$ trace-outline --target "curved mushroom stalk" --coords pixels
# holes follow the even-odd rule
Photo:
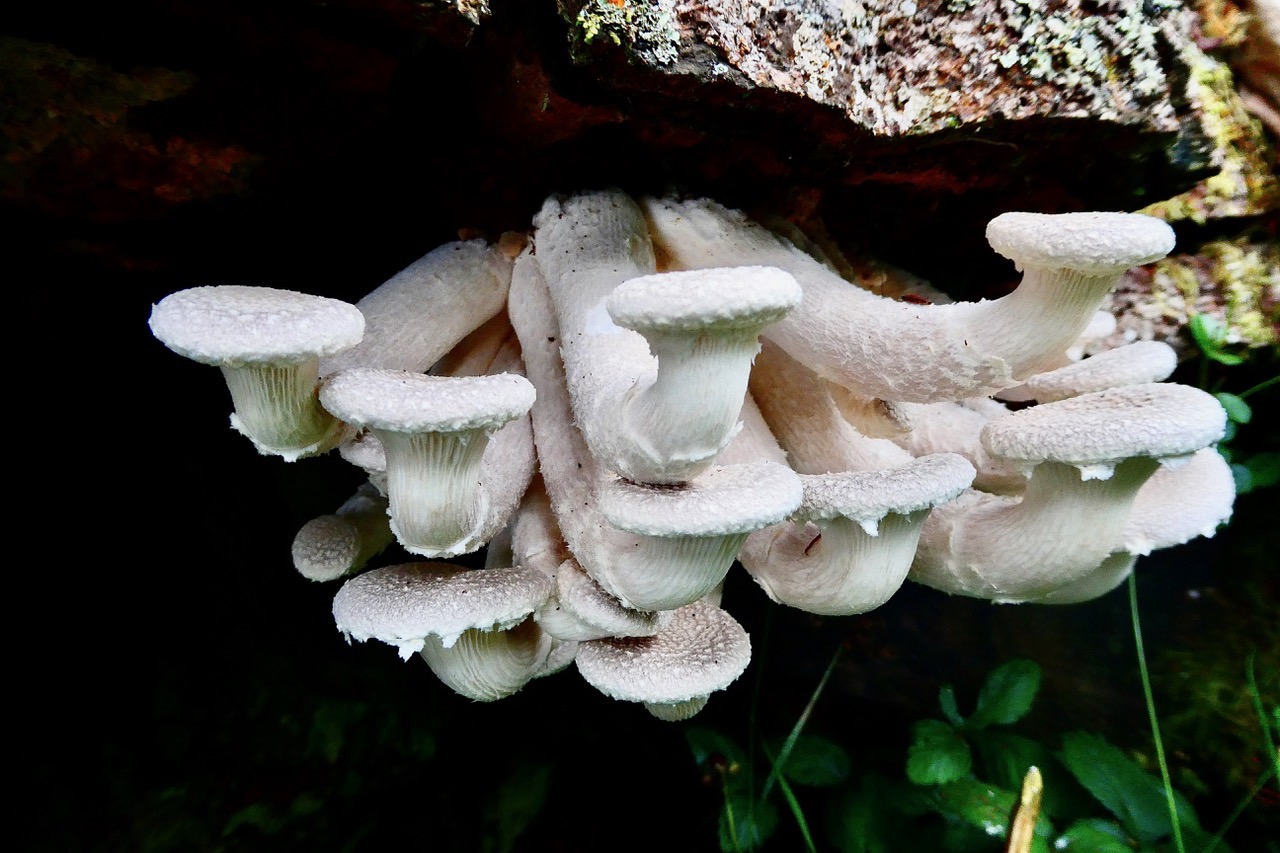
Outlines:
[[[512,258],[500,245],[491,246],[481,239],[440,245],[363,297],[356,306],[365,318],[365,334],[358,346],[323,361],[321,373],[326,376],[349,368],[368,367],[424,373],[467,335],[503,309],[509,288]]]
[[[545,669],[552,648],[553,638],[541,629],[533,619],[527,617],[517,625],[505,630],[468,629],[450,646],[446,647],[440,637],[433,635],[427,637],[419,654],[439,679],[458,694],[476,701],[495,701],[514,694]]]
[[[513,465],[509,454],[486,453],[495,430],[527,413],[534,400],[533,386],[515,373],[473,377],[437,377],[399,371],[356,368],[332,376],[321,389],[321,399],[326,408],[350,424],[367,427],[377,437],[385,453],[392,528],[401,544],[412,553],[433,557],[447,557],[476,550],[505,524],[505,516],[491,511],[491,498],[505,496],[513,510],[532,472],[518,457]],[[518,430],[508,436],[519,445],[528,440]],[[485,488],[484,479],[495,467],[502,470]],[[524,478],[512,500],[510,492],[524,471]]]
[[[332,514],[317,517],[306,523],[295,536],[291,550],[294,565],[299,573],[313,581],[329,581],[357,571],[394,541],[387,514],[388,502],[372,483],[365,483]]]
[[[321,358],[347,350],[361,341],[365,321],[356,307],[337,300],[271,288],[242,286],[195,287],[172,294],[154,306],[148,323],[154,335],[170,349],[193,360],[220,367],[233,400],[232,427],[250,439],[260,453],[291,461],[330,450],[351,434],[349,429],[318,405],[316,391]]]
[[[885,603],[903,584],[911,567],[923,525],[931,508],[955,498],[973,481],[973,467],[956,454],[936,454],[884,471],[801,476],[805,486],[805,499],[795,516],[796,523],[776,525],[751,536],[739,559],[773,601],[823,615],[848,615],[866,612]]]
[[[538,262],[548,282],[562,337],[561,350],[573,409],[588,446],[602,463],[635,482],[672,483],[687,481],[707,467],[732,437],[761,329],[780,318],[800,300],[799,286],[781,270],[753,267],[657,275],[643,215],[632,199],[617,190],[550,199],[535,219]]]
[[[541,470],[561,532],[578,562],[602,587],[626,606],[637,610],[667,610],[695,601],[723,579],[746,532],[783,519],[800,504],[801,487],[793,472],[769,465],[754,473],[714,471],[683,487],[646,487],[612,480],[591,455],[581,434],[576,430],[563,370],[556,351],[559,335],[539,266],[528,254],[516,260],[509,314],[520,338],[528,372],[538,391],[532,414]]]
[[[983,430],[982,440],[990,453],[1034,468],[1026,490],[1020,499],[969,492],[953,503],[939,508],[927,520],[910,578],[945,591],[1006,602],[1033,601],[1084,579],[1115,551],[1121,550],[1121,536],[1139,490],[1158,467],[1158,460],[1185,457],[1221,438],[1226,417],[1212,396],[1193,388],[1174,385],[1137,385],[1088,394],[995,418]]]
[[[576,660],[579,671],[587,682],[609,697],[623,701],[642,702],[653,715],[665,720],[680,720],[690,718],[704,707],[711,693],[724,689],[741,675],[749,662],[751,649],[748,635],[728,613],[708,603],[699,602],[678,609],[668,627],[656,635],[642,638],[609,638],[580,643]]]
[[[1160,220],[1136,214],[1003,214],[988,225],[988,238],[997,251],[1015,260],[1024,270],[1023,282],[1013,293],[996,301],[925,306],[896,302],[853,287],[827,267],[744,216],[708,200],[686,201],[645,199],[642,203],[658,250],[673,269],[699,269],[735,264],[770,265],[794,274],[805,294],[801,304],[764,334],[825,378],[868,397],[897,401],[930,402],[988,395],[1013,385],[1066,351],[1087,325],[1107,293],[1127,268],[1163,257],[1174,247],[1173,231]]]

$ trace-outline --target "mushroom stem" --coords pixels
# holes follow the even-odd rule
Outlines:
[[[482,464],[489,438],[487,429],[476,429],[453,433],[426,433],[408,434],[372,429],[383,445],[387,461],[387,483],[392,528],[398,540],[412,553],[428,556],[451,556],[473,550],[467,543],[479,520],[485,516],[487,496],[477,488]]]
[[[505,630],[468,629],[450,646],[446,646],[440,636],[428,635],[419,654],[438,678],[455,692],[469,699],[485,702],[498,700],[514,694],[543,670],[551,650],[552,638],[541,629],[533,619],[527,617],[517,625]]]

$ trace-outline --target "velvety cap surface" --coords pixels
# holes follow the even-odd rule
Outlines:
[[[149,325],[154,335],[172,350],[191,359],[210,364],[288,363],[332,355],[358,344],[364,333],[364,317],[355,306],[338,300],[274,288],[230,285],[192,288],[169,295],[153,307]]]
[[[704,602],[698,602],[678,609],[665,629],[650,638],[611,638],[580,643],[576,660],[579,670],[586,681],[606,695],[619,700],[665,704],[686,701],[725,688],[741,675],[750,661],[750,642],[747,633],[726,611]]]
[[[915,459],[895,468],[865,472],[848,472],[820,475],[802,475],[806,492],[799,514],[811,519],[822,519],[842,516],[858,520],[873,520],[882,518],[889,513],[906,514],[938,505],[956,497],[971,484],[976,474],[973,465],[961,455],[952,453],[937,453]]]
[[[441,636],[447,648],[464,630],[502,628],[517,624],[551,595],[551,580],[537,570],[517,568],[469,570],[443,563],[419,562],[371,570],[346,582],[334,598],[333,613],[339,631],[361,642],[373,638],[415,652],[427,635]]]
[[[984,427],[980,437],[985,448],[995,456],[1030,463],[1050,461],[1081,465],[1117,462],[1130,457],[1169,457],[1189,454],[1220,440],[1225,427],[1225,412],[1215,398],[1199,389],[1177,384],[1162,383],[1127,386],[1087,394],[1037,406],[995,418]]]
[[[613,525],[633,533],[663,537],[684,535],[705,536],[734,534],[752,531],[783,520],[799,506],[803,495],[803,488],[797,475],[784,465],[763,462],[713,468],[688,483],[675,486],[655,486],[615,480],[602,490],[599,499],[601,512]]]
[[[802,300],[802,290],[791,274],[773,267],[745,266],[662,273],[633,278],[618,286],[608,297],[607,306],[610,315],[617,324],[631,329],[696,330],[711,326],[731,328],[740,324],[753,327],[779,320]]]
[[[1141,214],[1114,212],[1092,212],[1057,214],[1010,212],[991,219],[986,230],[987,239],[996,252],[1015,261],[1021,267],[1065,269],[1097,274],[1122,270],[1159,259],[1167,255],[1175,245],[1175,233],[1165,221]]]
[[[470,377],[442,377],[402,371],[367,368],[343,370],[324,381],[320,393],[321,404],[336,417],[350,424],[400,432],[452,432],[483,428],[495,428],[527,413],[534,402],[535,390],[528,380],[513,373]]]
[[[1021,388],[1026,396],[1045,402],[1061,400],[1079,394],[1127,385],[1162,381],[1172,374],[1177,365],[1176,351],[1168,344],[1157,341],[1137,341],[1093,356],[1057,369],[1033,376],[1027,379]]]

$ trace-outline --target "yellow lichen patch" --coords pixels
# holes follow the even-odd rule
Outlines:
[[[1189,46],[1183,54],[1191,71],[1187,86],[1187,97],[1201,118],[1201,131],[1213,148],[1208,160],[1220,170],[1185,193],[1150,205],[1142,211],[1169,221],[1186,220],[1202,223],[1212,218],[1258,215],[1280,207],[1280,185],[1271,169],[1273,155],[1258,123],[1246,109],[1235,89],[1232,73],[1227,65],[1205,54],[1194,46]]]

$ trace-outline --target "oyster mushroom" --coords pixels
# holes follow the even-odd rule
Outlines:
[[[711,693],[726,688],[743,673],[750,659],[750,640],[743,628],[726,611],[705,602],[698,602],[678,609],[668,627],[654,636],[638,638],[609,638],[580,643],[576,660],[579,672],[588,683],[609,697],[623,701],[641,702],[653,715],[665,720],[682,720],[691,717],[704,707]]]
[[[708,467],[732,436],[761,329],[785,315],[800,300],[800,289],[789,274],[766,266],[656,274],[643,215],[633,201],[618,190],[549,199],[535,219],[537,259],[550,288],[561,334],[561,351],[575,418],[593,454],[607,467],[636,482],[673,483],[686,481]]]
[[[333,513],[317,517],[307,522],[296,534],[291,547],[293,563],[299,573],[313,581],[331,581],[358,570],[395,540],[387,516],[388,501],[372,484],[366,482]]]
[[[1148,384],[1105,390],[1015,412],[988,422],[981,437],[990,453],[1033,469],[1025,492],[1019,499],[971,492],[935,510],[927,521],[910,578],[944,591],[1008,602],[1035,600],[1084,578],[1121,546],[1121,535],[1139,490],[1163,460],[1180,460],[1222,438],[1226,415],[1212,396],[1191,387],[1168,384]]]
[[[529,482],[481,482],[491,435],[501,426],[527,413],[536,394],[526,378],[513,374],[470,377],[440,377],[390,370],[354,367],[327,379],[320,393],[325,408],[352,425],[370,428],[385,450],[392,530],[403,546],[412,553],[433,557],[447,557],[476,550],[494,533],[490,503],[515,488],[517,499]]]
[[[785,318],[767,329],[764,335],[825,378],[868,397],[896,401],[929,402],[987,395],[1014,385],[1064,353],[1086,327],[1108,291],[1126,269],[1164,257],[1175,244],[1170,226],[1152,217],[1127,213],[1004,214],[991,221],[986,234],[994,249],[1015,261],[1024,271],[1022,283],[1012,294],[990,302],[920,305],[896,302],[858,289],[807,254],[738,213],[708,200],[643,199],[653,241],[672,269],[700,269],[733,263],[775,266],[793,274],[804,290],[803,302]]]
[[[172,350],[195,361],[221,367],[233,402],[232,427],[250,439],[260,453],[292,461],[331,449],[348,435],[348,429],[320,406],[315,395],[321,358],[347,350],[361,341],[365,320],[356,307],[337,300],[274,288],[228,285],[194,288],[170,294],[154,306],[148,323],[154,335]]]

